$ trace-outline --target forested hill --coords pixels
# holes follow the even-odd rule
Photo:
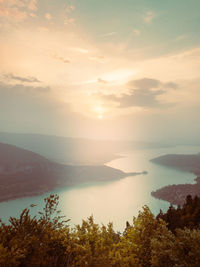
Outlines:
[[[49,160],[44,157],[32,152],[10,145],[0,143],[0,202],[11,199],[27,196],[37,195],[64,186],[71,186],[82,183],[98,181],[106,181],[118,179],[131,175],[135,175],[139,173],[125,173],[121,171],[104,165],[94,166],[76,166],[59,164]]]
[[[151,193],[154,197],[170,202],[171,204],[182,205],[183,205],[185,199],[187,195],[196,196],[200,196],[200,154],[192,155],[170,154],[172,155],[166,155],[155,158],[151,160],[152,162],[168,167],[175,168],[180,170],[194,173],[197,176],[195,180],[197,182],[194,184],[187,184],[169,185],[159,189]]]
[[[0,143],[0,162],[2,169],[4,166],[4,171],[6,171],[5,167],[7,166],[9,172],[10,170],[11,172],[11,168],[18,167],[22,164],[25,165],[37,163],[44,164],[49,162],[47,159],[40,155],[30,151],[23,149],[17,147],[12,145]]]
[[[117,232],[113,229],[112,222],[107,225],[99,225],[95,222],[93,217],[83,220],[82,223],[71,228],[67,225],[67,221],[62,217],[57,209],[58,203],[58,196],[54,195],[50,195],[45,201],[45,205],[37,217],[31,217],[28,208],[23,211],[17,218],[10,218],[9,224],[0,223],[0,266],[5,267],[9,266],[22,267],[36,266],[47,267],[111,267],[189,267],[199,267],[200,251],[200,218],[199,214],[200,208],[200,199],[188,197],[184,207],[176,209],[172,207],[164,214],[161,212],[156,218],[146,205],[136,218],[135,216],[132,222],[127,222],[123,233]],[[29,207],[34,209],[34,204]]]
[[[193,172],[195,173],[196,172],[200,174],[200,154],[191,155],[175,154],[169,154],[167,155],[162,156],[152,159],[151,161],[158,164],[173,168],[176,168],[184,171]]]

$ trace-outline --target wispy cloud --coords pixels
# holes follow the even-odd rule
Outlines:
[[[141,31],[138,29],[134,29],[133,32],[136,36],[140,36],[141,35]]]
[[[37,9],[37,0],[29,0],[31,1],[26,1],[28,4],[28,9],[33,10],[31,11],[36,11]]]
[[[100,78],[98,78],[98,83],[107,84],[109,82]]]
[[[75,21],[76,22],[75,18],[69,17],[65,17],[64,21],[64,25],[69,25],[72,24],[70,25],[75,25]]]
[[[0,93],[4,92],[8,91],[7,92],[11,93],[12,91],[16,93],[14,94],[19,94],[23,93],[24,94],[32,92],[35,93],[33,92],[45,93],[50,92],[51,88],[48,86],[41,86],[29,85],[25,85],[17,83],[18,84],[12,84],[0,82]]]
[[[61,56],[59,56],[55,54],[52,56],[55,60],[56,59],[64,63],[69,63],[72,62],[68,59]]]
[[[146,24],[147,23],[151,23],[152,21],[156,16],[154,12],[152,11],[148,11],[144,14],[143,18]]]
[[[64,5],[64,10],[63,8],[64,14],[64,25],[75,25],[76,21],[76,20],[72,13],[73,13],[73,12],[76,8],[74,4],[68,3]],[[69,2],[68,0],[67,2]]]
[[[14,75],[11,73],[9,74],[5,74],[4,77],[6,79],[9,81],[17,81],[29,83],[38,83],[42,81],[39,80],[35,77],[30,77],[32,76],[27,77],[23,77]]]
[[[103,56],[90,56],[89,59],[93,61],[94,61],[101,63],[105,63],[103,62],[107,61],[105,57]]]
[[[90,53],[89,52],[87,49],[83,48],[76,47],[72,47],[71,49],[70,47],[70,50],[81,53],[86,54]]]
[[[77,8],[73,5],[69,5],[65,7],[67,8],[64,10],[68,13],[69,13],[75,10]]]
[[[113,36],[117,34],[117,32],[110,32],[108,33],[102,34],[101,37],[106,37]]]
[[[46,13],[45,16],[45,17],[47,20],[51,20],[52,18],[51,14],[50,13]]]
[[[168,82],[164,84],[164,87],[167,88],[177,89],[179,87],[177,83],[172,82]]]
[[[184,35],[181,35],[177,36],[176,41],[180,41],[184,40],[188,38],[188,36],[183,34]]]
[[[0,3],[0,16],[6,18],[15,20],[17,22],[24,21],[22,20],[26,19],[30,14],[31,11],[32,17],[37,8],[37,0],[1,0]]]

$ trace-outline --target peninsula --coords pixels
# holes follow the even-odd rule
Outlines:
[[[124,178],[124,177],[138,175],[143,173],[126,173],[120,170],[103,165],[89,166],[79,166],[67,165],[54,162],[36,153],[11,145],[0,143],[0,202],[23,197],[39,195],[57,188],[72,186],[78,184],[93,182],[108,181]]]
[[[181,205],[183,204],[185,200],[187,195],[196,196],[200,196],[200,154],[190,155],[173,154],[169,154],[152,159],[151,162],[162,165],[167,167],[174,168],[184,171],[193,173],[197,176],[195,179],[196,183],[194,184],[186,184],[172,185],[166,186],[151,193],[153,197],[164,200],[176,205]]]

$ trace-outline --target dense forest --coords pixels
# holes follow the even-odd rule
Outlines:
[[[68,225],[69,220],[65,220],[58,210],[58,205],[59,197],[56,195],[50,195],[45,201],[43,210],[35,217],[31,217],[30,210],[34,208],[34,204],[22,211],[21,215],[17,218],[11,217],[8,224],[0,222],[0,266],[85,266],[96,267],[109,266],[124,267],[139,266],[143,267],[150,266],[164,267],[177,266],[199,266],[200,258],[200,231],[199,227],[200,219],[200,198],[188,196],[185,203],[182,207],[175,208],[171,206],[166,213],[160,212],[156,218],[146,205],[142,211],[134,218],[132,223],[126,222],[126,227],[122,233],[115,231],[111,222],[107,226],[96,224],[93,217],[83,220],[81,225],[77,225],[72,228]]]

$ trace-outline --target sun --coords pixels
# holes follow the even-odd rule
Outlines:
[[[103,119],[103,115],[105,112],[104,108],[100,105],[98,107],[97,105],[94,109],[94,113],[95,112],[97,117],[99,120]]]
[[[98,114],[97,118],[101,120],[102,118],[103,120],[103,115],[102,114]]]

